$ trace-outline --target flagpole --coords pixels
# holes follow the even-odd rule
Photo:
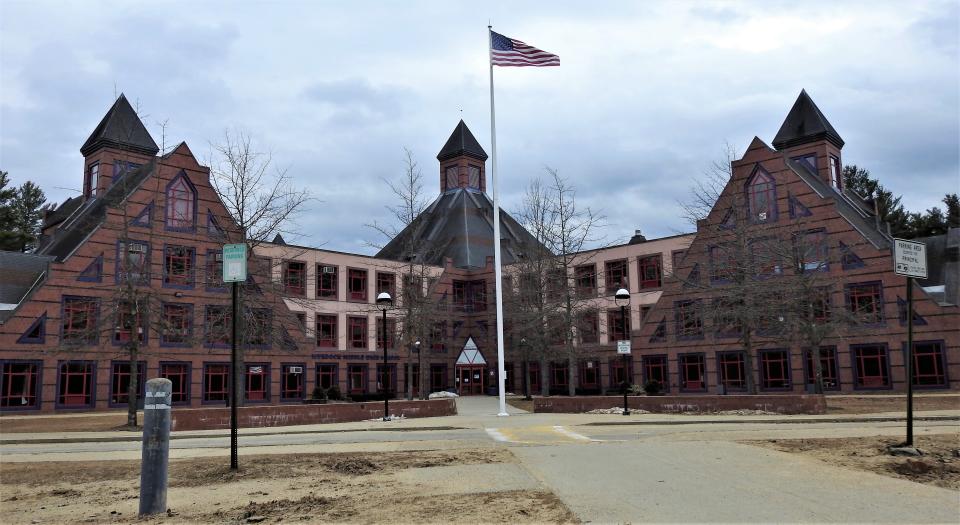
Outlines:
[[[488,42],[490,85],[491,137],[492,161],[491,166],[492,170],[491,183],[493,187],[493,222],[495,282],[497,343],[499,408],[498,416],[508,416],[505,400],[505,371],[503,325],[503,301],[501,255],[500,226],[499,185],[497,181],[497,173],[498,169],[497,160],[494,89],[493,80],[492,45],[492,26],[488,24]]]

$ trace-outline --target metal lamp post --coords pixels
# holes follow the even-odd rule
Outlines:
[[[621,308],[621,319],[623,334],[629,342],[629,336],[627,329],[626,307],[630,304],[630,294],[628,290],[624,288],[619,288],[615,294],[615,303]],[[629,365],[630,353],[623,353],[624,374],[623,389],[623,415],[630,415],[628,404],[628,392],[630,384]]]
[[[424,386],[422,383],[423,374],[422,371],[421,342],[418,340],[414,342],[415,350],[417,354],[417,391],[417,395],[419,398],[423,398],[422,390]]]
[[[384,410],[383,421],[389,421],[389,395],[388,391],[389,381],[388,358],[387,349],[388,336],[387,327],[387,312],[393,305],[392,297],[386,292],[382,292],[377,295],[376,302],[377,308],[381,310],[382,314],[383,353],[383,376],[381,381],[384,398]]]
[[[524,368],[523,367],[524,376],[522,379],[524,391],[524,396],[525,400],[530,400],[531,396],[529,390],[528,381],[529,383],[529,361],[526,347],[527,343],[525,338],[521,338],[520,344],[521,348],[521,352],[524,360],[523,364]]]

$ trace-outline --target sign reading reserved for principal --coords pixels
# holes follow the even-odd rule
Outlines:
[[[900,239],[894,239],[894,269],[896,274],[911,277],[924,279],[928,277],[925,244],[919,242]]]

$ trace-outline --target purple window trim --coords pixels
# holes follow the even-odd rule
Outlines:
[[[222,250],[208,249],[206,253],[206,257],[205,261],[204,272],[205,279],[204,280],[205,291],[212,292],[220,293],[224,293],[228,291],[228,287],[225,282],[223,287],[208,286],[207,273],[207,269],[209,266],[210,260],[213,255],[220,254],[222,255]]]
[[[864,343],[862,344],[851,344],[849,347],[851,362],[851,370],[853,378],[853,386],[854,390],[867,391],[890,390],[893,388],[893,378],[891,374],[890,354],[888,343]],[[882,354],[885,358],[885,372],[887,380],[887,385],[873,387],[860,385],[860,376],[859,363],[856,350],[864,348],[872,348],[874,347],[882,348]]]
[[[817,351],[817,359],[823,351],[831,352],[834,365],[835,381],[833,385],[824,384],[824,390],[837,391],[841,391],[841,385],[839,358],[837,347],[833,345],[823,346],[817,349],[805,349],[802,356],[803,360],[804,380],[805,385],[815,385],[815,374],[813,369],[810,369],[811,359],[808,355],[812,352]]]
[[[778,391],[783,392],[788,391],[792,391],[794,387],[793,373],[791,364],[792,356],[789,348],[771,348],[769,349],[762,349],[758,350],[758,357],[757,362],[759,374],[759,390],[766,391]],[[781,353],[786,355],[784,372],[786,379],[787,385],[783,387],[763,387],[764,366],[764,362],[763,358],[764,354],[772,354],[775,353]]]
[[[204,305],[204,320],[203,324],[204,328],[204,347],[209,348],[230,348],[231,344],[229,341],[226,343],[210,343],[210,325],[207,321],[210,308],[222,308],[230,312],[231,306],[229,305]],[[232,330],[230,335],[232,338]]]
[[[944,381],[943,385],[925,385],[913,384],[914,389],[931,390],[946,390],[950,388],[950,384],[949,369],[946,357],[947,346],[945,340],[941,339],[937,340],[930,340],[914,341],[914,348],[919,344],[937,344],[941,348],[938,356],[940,367],[943,371]],[[903,354],[904,362],[906,364],[906,356],[907,344],[905,341],[901,343],[901,350]],[[904,375],[905,373],[905,365],[904,368]],[[914,374],[917,371],[913,370]]]
[[[149,321],[149,312],[142,312],[141,317],[140,328],[143,329],[143,340],[139,343],[142,347],[148,345],[149,341],[150,324]],[[116,323],[114,323],[111,331],[110,338],[112,345],[116,347],[121,347],[126,346],[128,342],[118,340],[116,334]],[[117,311],[119,314],[119,307]]]
[[[320,376],[321,367],[332,367],[333,372],[332,377],[332,383],[331,387],[335,386],[343,392],[341,387],[338,363],[315,363],[314,370],[314,386],[316,387],[321,385]]]
[[[280,385],[278,395],[278,400],[282,403],[301,402],[302,400],[307,398],[307,382],[308,368],[304,362],[281,362],[280,367]],[[299,397],[292,398],[284,397],[285,386],[284,377],[287,373],[289,367],[294,367],[297,366],[301,367],[301,392]]]
[[[777,185],[775,178],[761,166],[758,162],[752,172],[744,188],[747,198],[747,204],[751,223],[776,223],[779,218],[778,208]],[[753,216],[752,204],[753,206],[751,188],[761,172],[770,182],[771,186],[768,197],[768,206],[767,211],[771,214],[765,219],[761,220]]]
[[[2,373],[3,369],[6,364],[31,364],[36,366],[37,372],[36,379],[33,386],[34,391],[35,405],[31,406],[27,405],[0,407],[0,413],[34,411],[38,411],[42,408],[43,378],[43,361],[39,360],[8,359],[4,360],[0,360],[0,390],[7,386],[1,383],[5,377]]]
[[[65,410],[88,410],[96,407],[97,375],[97,362],[93,360],[61,360],[57,362],[57,376],[54,393],[54,405],[56,409]],[[88,387],[90,391],[90,403],[83,405],[66,405],[60,403],[60,398],[61,376],[63,366],[68,364],[83,364],[92,366]]]
[[[45,344],[47,313],[45,310],[40,316],[33,321],[30,325],[16,341],[19,344]],[[40,332],[39,335],[35,337],[28,335],[39,327]]]
[[[700,299],[682,300],[674,302],[674,321],[675,329],[674,331],[677,341],[681,341],[700,340],[704,339],[704,329]],[[700,322],[699,334],[681,334],[680,311],[678,307],[684,303],[688,304],[699,316]]]
[[[248,349],[268,349],[272,346],[271,342],[274,334],[273,317],[273,310],[270,308],[250,308],[248,314],[252,320],[253,312],[259,311],[262,312],[267,312],[266,321],[266,328],[267,330],[265,336],[267,341],[266,343],[258,344],[244,343],[243,348]],[[252,323],[245,323],[244,328],[245,334],[241,334],[241,340],[245,340],[244,335],[249,334]]]
[[[711,285],[719,285],[731,283],[730,279],[717,276],[720,275],[717,269],[720,264],[719,257],[721,247],[717,245],[710,245],[707,250],[709,262],[709,280]],[[691,275],[695,269],[698,273],[697,277],[699,282],[699,267],[697,263],[691,272]],[[692,281],[691,280],[688,276],[688,281]]]
[[[138,384],[137,405],[142,410],[145,396],[145,384],[148,377],[147,360],[138,361]],[[107,403],[108,407],[113,408],[128,407],[127,402],[113,402],[113,394],[114,366],[118,364],[125,365],[130,361],[120,359],[110,361],[110,373],[109,390],[107,398]]]
[[[347,373],[346,378],[346,388],[343,392],[344,396],[348,396],[355,393],[364,394],[370,393],[370,368],[368,364],[364,363],[346,363],[346,369]],[[363,375],[362,386],[360,392],[354,392],[351,387],[352,373],[354,367],[357,367],[363,371]]]
[[[200,395],[201,401],[201,405],[227,405],[229,400],[230,394],[229,389],[230,379],[232,372],[232,368],[230,362],[218,362],[216,361],[210,362],[204,361],[201,367],[202,372],[201,383],[201,390]],[[225,366],[227,369],[227,400],[206,400],[207,386],[207,369],[211,366]]]
[[[164,227],[166,231],[177,232],[186,232],[191,233],[195,232],[198,216],[198,194],[197,190],[184,169],[181,169],[179,173],[166,185],[164,193]],[[185,180],[189,189],[192,193],[193,204],[192,209],[193,213],[192,222],[192,226],[188,227],[173,227],[169,226],[169,203],[167,202],[169,198],[169,191],[172,186],[178,182],[181,178]]]
[[[736,227],[736,219],[734,215],[734,211],[731,207],[730,209],[728,209],[719,223],[719,228],[723,230],[730,230]]]
[[[658,323],[653,333],[649,339],[650,343],[660,342],[664,342],[667,338],[666,318],[664,315]]]
[[[94,326],[98,325],[100,318],[100,298],[87,296],[63,295],[61,299],[60,312],[60,319],[59,340],[63,345],[73,347],[85,346],[90,345],[95,346],[99,344],[100,338],[99,330],[94,330],[93,336],[89,340],[77,341],[65,341],[64,334],[65,306],[68,299],[72,299],[91,301],[95,304],[93,324]]]
[[[808,238],[813,235],[817,235],[817,251],[818,255],[822,255],[822,261],[815,261],[819,263],[817,267],[805,270],[813,271],[828,272],[830,268],[830,256],[829,237],[826,228],[822,227],[804,231],[798,235],[803,237],[803,241],[794,241],[797,242],[803,242],[802,247],[806,247],[808,243]],[[820,253],[822,247],[822,254]]]
[[[272,386],[272,381],[271,366],[269,362],[254,362],[250,363],[244,363],[245,367],[244,374],[244,404],[268,404],[271,402]],[[249,374],[248,369],[255,366],[263,367],[264,384],[265,388],[264,399],[254,400],[248,398],[249,379],[247,379]]]
[[[743,392],[747,390],[747,380],[748,374],[753,373],[747,367],[746,352],[742,350],[731,350],[727,351],[715,351],[715,362],[717,378],[717,386],[723,386],[729,392]],[[723,380],[723,371],[722,358],[726,356],[735,356],[740,354],[743,371],[743,387],[728,387]],[[704,375],[706,376],[706,371]]]
[[[678,386],[679,392],[707,392],[709,387],[708,380],[709,375],[706,364],[706,354],[703,352],[690,352],[686,353],[681,353],[677,355]],[[701,365],[702,377],[701,375],[702,387],[697,389],[686,388],[685,371],[686,366],[683,366],[683,358],[689,356],[699,357],[699,361]]]
[[[113,165],[113,171],[111,185],[117,181],[123,174],[133,171],[142,167],[142,164],[132,162],[119,159],[115,159]]]
[[[661,384],[661,391],[666,392],[670,392],[670,382],[669,384],[670,371],[668,354],[653,354],[649,355],[645,355],[641,356],[641,365],[644,384],[651,379],[647,376],[647,369],[645,360],[651,358],[662,358],[664,365],[664,374],[665,380]]]
[[[192,363],[189,361],[160,361],[158,364],[157,373],[157,377],[165,377],[161,375],[164,366],[173,365],[184,365],[186,368],[186,400],[182,401],[176,401],[172,402],[172,405],[177,406],[187,406],[191,405],[193,380],[192,375]]]
[[[144,208],[135,218],[130,221],[129,225],[135,227],[151,228],[154,206],[154,201],[150,201]]]
[[[219,223],[219,221],[209,208],[207,211],[207,233],[210,237],[218,240],[222,240],[226,239],[226,233]]]
[[[123,261],[125,261],[126,253],[121,253],[121,246],[137,245],[146,247],[143,267],[140,276],[134,283],[135,286],[149,286],[151,279],[151,265],[152,247],[149,242],[135,239],[120,239],[116,240],[114,277],[115,284],[126,282],[124,278]]]
[[[866,267],[865,263],[851,248],[841,241],[839,243],[839,248],[841,252],[841,262],[843,270],[851,270]]]
[[[197,257],[196,248],[191,246],[172,244],[165,243],[163,247],[162,278],[162,288],[186,290],[191,290],[195,288],[196,284],[196,261]],[[190,253],[190,271],[188,277],[190,284],[185,285],[172,283],[167,283],[168,272],[167,265],[167,247],[186,248]]]
[[[859,282],[846,284],[844,290],[844,297],[845,307],[852,313],[856,314],[851,308],[851,303],[850,288],[871,285],[879,285],[879,308],[881,320],[873,323],[864,323],[857,325],[860,327],[879,327],[886,326],[885,304],[883,292],[884,289],[882,281],[878,280],[873,281]]]
[[[84,282],[95,282],[99,283],[102,282],[104,253],[103,252],[95,258],[94,258],[86,268],[78,274],[77,281]],[[89,273],[93,273],[93,275],[89,275]]]
[[[799,217],[807,217],[812,216],[812,212],[796,197],[791,193],[788,193],[788,199],[789,217],[792,219],[796,219]]]
[[[398,374],[398,368],[396,363],[388,363],[385,369],[389,372],[390,385],[384,390],[389,394],[398,394],[399,385],[400,385]],[[376,376],[376,382],[380,384],[380,374],[384,367],[383,363],[378,363],[375,370]],[[376,392],[379,393],[385,391],[381,388],[377,388]]]
[[[165,341],[165,336],[162,330],[160,334],[159,341],[159,347],[180,348],[188,348],[193,346],[193,337],[195,320],[194,317],[194,307],[193,303],[162,302],[160,314],[164,324],[166,322],[164,309],[167,305],[184,306],[187,308],[187,318],[188,322],[187,333],[183,342],[171,342]]]
[[[908,319],[907,315],[908,305],[906,300],[897,295],[898,319],[900,326],[906,326],[908,323]],[[913,315],[913,326],[923,326],[928,324],[925,318],[918,313],[917,313],[915,308],[912,313]]]

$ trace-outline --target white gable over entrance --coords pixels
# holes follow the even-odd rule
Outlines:
[[[486,365],[486,362],[479,350],[472,337],[469,337],[457,359],[456,365]]]

